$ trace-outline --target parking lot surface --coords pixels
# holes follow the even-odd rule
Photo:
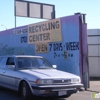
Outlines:
[[[99,93],[100,91],[100,81],[90,81],[90,86],[89,90],[88,88],[86,92],[85,90],[78,92],[80,93],[74,94],[68,98],[60,99],[57,100],[93,100],[92,97],[92,93],[94,92]],[[7,89],[1,88],[0,89],[0,100],[21,100],[21,97],[17,94],[18,93]],[[56,100],[52,98],[53,99],[47,98],[37,98],[40,100],[45,100],[43,99],[50,100]],[[95,100],[100,100],[100,98],[99,98]],[[35,100],[37,100],[36,98]]]

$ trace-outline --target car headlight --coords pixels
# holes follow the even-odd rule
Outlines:
[[[71,81],[71,83],[80,83],[81,82],[80,78],[72,78]]]
[[[41,80],[36,80],[36,84],[53,84],[53,80],[47,79],[42,80],[44,79],[39,79]]]

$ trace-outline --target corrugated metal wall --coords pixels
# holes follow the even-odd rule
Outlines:
[[[89,65],[89,71],[90,77],[100,77],[100,29],[88,29],[87,33],[88,37],[88,51]]]

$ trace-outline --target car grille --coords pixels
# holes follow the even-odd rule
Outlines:
[[[70,84],[71,83],[71,79],[63,79],[59,80],[53,80],[53,84]]]

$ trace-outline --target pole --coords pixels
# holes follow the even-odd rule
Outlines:
[[[16,27],[16,0],[14,0],[14,11],[15,23],[15,29]]]

